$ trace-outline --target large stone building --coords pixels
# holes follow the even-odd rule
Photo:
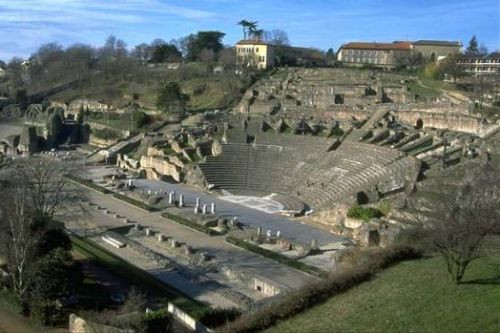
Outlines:
[[[275,48],[274,46],[264,42],[256,40],[240,40],[236,45],[236,49],[237,63],[244,66],[255,67],[259,69],[265,69],[273,67],[275,63]]]
[[[494,52],[487,55],[485,54],[470,54],[460,55],[457,60],[457,64],[465,73],[472,74],[481,74],[479,75],[488,74],[500,74],[500,52]]]
[[[243,66],[254,67],[258,69],[267,69],[275,66],[279,58],[283,64],[293,66],[320,66],[326,64],[326,59],[323,53],[315,49],[289,46],[277,46],[258,40],[242,40],[236,44],[236,49],[237,63]]]
[[[358,66],[368,64],[383,67],[393,67],[397,65],[399,59],[409,55],[411,51],[411,44],[407,42],[379,43],[371,42],[353,42],[343,45],[339,48],[337,59],[347,65]]]
[[[462,43],[459,41],[448,41],[426,40],[419,40],[412,43],[412,51],[416,54],[420,54],[426,59],[433,61],[438,61],[450,55],[459,53],[462,46]]]
[[[391,43],[359,42],[353,42],[342,45],[338,52],[337,59],[347,65],[356,66],[371,64],[380,67],[392,68],[403,62],[412,54],[421,56],[425,59],[436,61],[440,60],[450,55],[459,53],[462,43],[458,41],[419,40],[415,42],[396,41]]]

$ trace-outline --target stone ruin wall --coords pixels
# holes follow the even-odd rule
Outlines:
[[[182,168],[175,164],[167,160],[162,156],[156,156],[142,155],[140,161],[141,169],[145,170],[148,177],[148,179],[158,179],[162,176],[168,176],[172,177],[175,181],[181,182],[183,178]]]
[[[479,134],[483,127],[480,117],[444,111],[440,112],[419,110],[409,110],[407,111],[400,111],[396,112],[397,119],[412,126],[416,126],[418,121],[422,121],[423,128],[429,127],[454,131],[463,132],[474,134]]]

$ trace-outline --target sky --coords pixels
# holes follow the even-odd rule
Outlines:
[[[384,41],[429,39],[444,40],[461,40],[465,46],[473,34],[491,51],[500,48],[500,0],[196,0],[0,0],[0,59],[7,60],[14,56],[27,57],[38,49],[42,43],[57,42],[65,46],[78,42],[98,46],[102,45],[107,36],[112,34],[126,41],[129,47],[158,38],[168,41],[200,30],[218,30],[226,33],[224,43],[230,46],[242,38],[242,28],[235,24],[242,19],[258,21],[259,27],[266,30],[281,29],[288,33],[292,45],[325,49],[332,48],[336,50],[342,43],[353,41]]]

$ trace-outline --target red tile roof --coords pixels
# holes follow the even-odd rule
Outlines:
[[[269,45],[271,44],[262,41],[254,40],[241,40],[235,45]]]
[[[386,43],[364,42],[352,42],[343,45],[342,48],[347,49],[382,50],[411,50],[411,42],[402,42]]]

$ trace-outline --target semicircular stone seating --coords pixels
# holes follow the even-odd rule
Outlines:
[[[359,142],[345,141],[335,150],[329,151],[333,143],[331,139],[310,136],[290,135],[283,135],[271,132],[256,132],[249,141],[244,130],[232,128],[226,132],[227,143],[222,145],[222,153],[217,156],[208,156],[205,163],[201,163],[200,167],[208,183],[217,188],[240,194],[248,193],[279,194],[274,198],[291,210],[296,208],[299,200],[315,209],[327,207],[345,198],[365,189],[372,188],[380,182],[403,175],[415,162],[398,150]]]

